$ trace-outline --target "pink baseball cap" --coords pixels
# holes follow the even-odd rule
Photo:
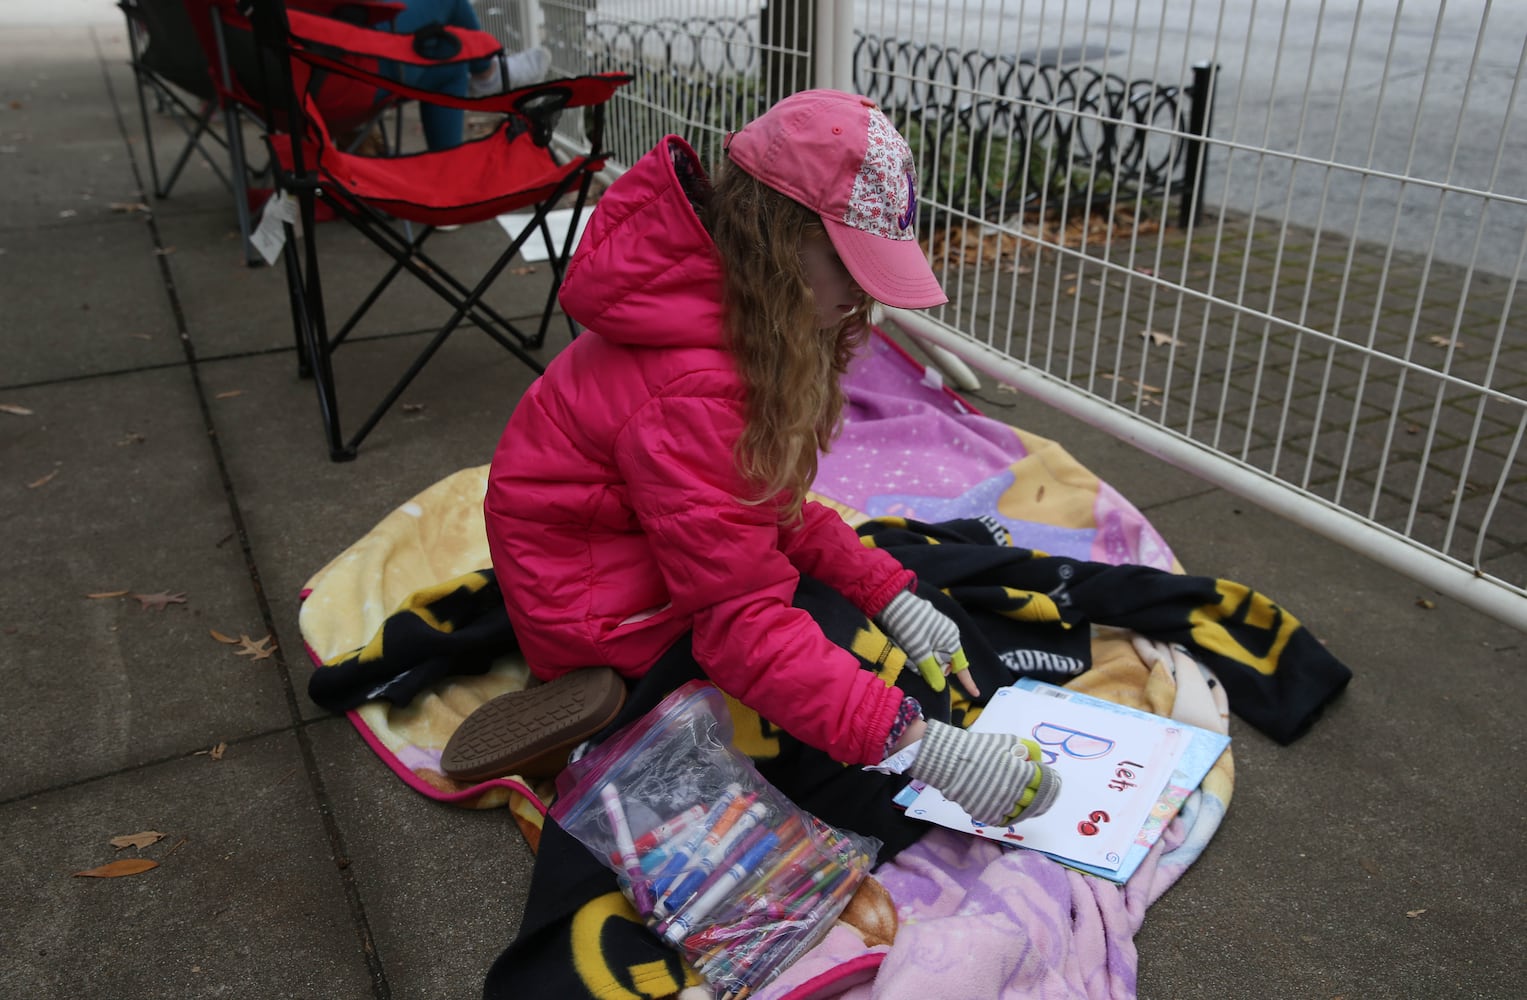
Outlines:
[[[727,136],[725,149],[732,162],[758,180],[818,213],[835,249],[859,287],[873,299],[889,306],[912,309],[930,308],[948,301],[916,238],[916,181],[912,155],[908,144],[872,100],[836,90],[808,90],[786,97],[740,130]]]

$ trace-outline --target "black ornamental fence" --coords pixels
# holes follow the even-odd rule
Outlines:
[[[855,90],[878,102],[908,139],[918,157],[925,199],[949,210],[998,223],[1020,212],[1062,213],[1123,197],[1160,200],[1163,216],[1174,201],[1178,223],[1186,228],[1200,215],[1205,141],[1210,129],[1215,73],[1211,66],[1194,67],[1185,84],[1126,78],[1083,62],[1063,63],[855,33],[851,74]],[[809,39],[788,39],[766,14],[740,18],[681,17],[638,20],[588,19],[578,31],[548,37],[557,65],[586,70],[621,70],[637,78],[624,92],[607,138],[618,162],[633,162],[668,131],[687,135],[707,162],[714,162],[724,133],[812,79]]]

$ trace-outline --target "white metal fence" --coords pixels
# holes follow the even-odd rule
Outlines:
[[[1482,0],[1229,0],[877,2],[694,0],[479,0],[486,24],[514,44],[547,44],[560,72],[618,68],[637,75],[612,112],[609,136],[618,169],[671,130],[713,155],[720,137],[780,95],[805,86],[835,86],[873,95],[896,120],[920,156],[925,245],[952,301],[925,315],[892,314],[906,331],[947,348],[977,368],[1525,629],[1527,625],[1527,310],[1517,297],[1527,255],[1527,98],[1527,6]]]

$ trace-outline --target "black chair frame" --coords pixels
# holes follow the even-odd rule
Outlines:
[[[553,188],[522,207],[533,216],[472,286],[457,279],[425,252],[425,244],[437,229],[423,224],[417,234],[364,200],[344,196],[344,187],[312,161],[312,151],[296,140],[290,144],[290,168],[276,166],[277,187],[296,196],[300,226],[285,221],[285,262],[300,375],[314,380],[330,458],[336,462],[355,459],[359,446],[448,339],[463,324],[479,328],[537,375],[545,366],[531,353],[544,346],[567,260],[573,248],[577,225],[570,225],[559,246],[547,223],[548,214],[571,196],[574,221],[586,208],[597,166],[603,160],[604,104],[584,106],[586,139],[590,150]],[[332,357],[399,274],[407,271],[451,307],[451,315],[348,437],[342,430]],[[317,244],[317,203],[318,198],[392,259],[391,267],[334,334],[329,333]],[[528,240],[538,234],[545,243],[552,278],[538,324],[531,330],[506,318],[482,298]],[[551,153],[551,137],[566,98],[558,102],[558,80],[516,91],[519,116],[484,141],[500,141],[528,130],[537,145]],[[278,0],[252,0],[251,18],[260,44],[289,52],[290,36]],[[287,95],[286,121],[300,121],[305,110],[289,64],[284,64],[285,79],[269,92]],[[374,82],[405,97],[426,100],[432,96],[377,76]],[[368,79],[364,74],[335,60],[329,69]],[[323,68],[326,60],[306,52],[307,64]],[[570,334],[576,335],[577,327],[568,319]]]

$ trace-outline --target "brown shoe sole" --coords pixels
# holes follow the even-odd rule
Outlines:
[[[511,774],[535,778],[555,776],[566,764],[572,749],[613,720],[624,702],[626,690],[623,680],[612,668],[601,667],[579,669],[542,685],[500,695],[479,706],[460,724],[442,752],[441,769],[448,776],[459,781],[476,782]]]

